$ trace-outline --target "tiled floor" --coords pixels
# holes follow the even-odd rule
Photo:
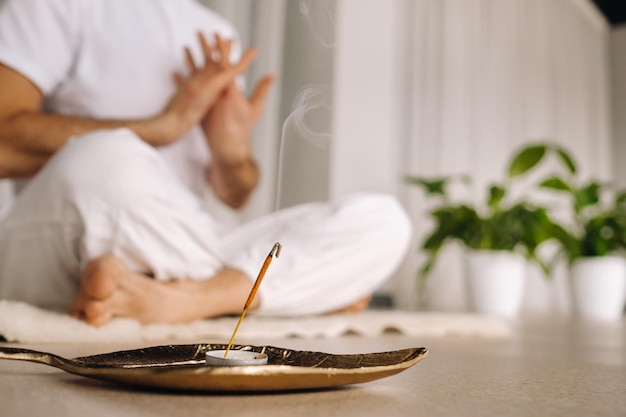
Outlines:
[[[164,392],[125,388],[69,374],[44,365],[14,361],[0,361],[0,416],[7,416],[174,416],[216,415],[225,416],[253,415],[258,417],[301,416],[484,416],[488,415],[507,416],[525,415],[542,416],[560,415],[575,416],[626,416],[626,321],[614,325],[561,321],[530,320],[516,323],[516,336],[511,339],[489,339],[459,336],[418,338],[397,335],[369,338],[353,336],[334,339],[305,339],[255,340],[254,344],[333,353],[360,353],[384,351],[423,345],[429,349],[429,357],[400,374],[372,382],[335,389],[286,393],[252,394],[201,394]],[[109,345],[75,345],[67,344],[19,345],[28,348],[49,351],[68,357],[72,357],[140,347],[113,343]]]

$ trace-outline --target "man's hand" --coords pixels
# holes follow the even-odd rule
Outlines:
[[[206,138],[212,156],[211,163],[207,172],[207,179],[217,196],[226,204],[234,208],[239,208],[244,205],[258,182],[259,174],[252,152],[249,140],[250,133],[263,112],[265,101],[274,78],[273,76],[266,76],[256,86],[251,96],[247,97],[237,86],[234,79],[224,88],[213,104],[202,117],[201,126]],[[232,71],[238,64],[231,64],[230,57],[232,41],[223,39],[217,34],[215,39],[213,48],[203,34],[198,34],[205,61],[205,71],[214,75]],[[197,65],[187,50],[188,64],[192,72],[197,70]]]
[[[221,163],[238,163],[250,157],[249,137],[256,123],[262,114],[269,90],[274,80],[274,76],[268,75],[259,81],[250,97],[246,97],[234,82],[224,89],[218,100],[201,121],[201,126],[207,139],[208,145],[214,158],[219,159]],[[220,53],[218,64],[223,71],[231,67],[228,58],[231,47],[231,41],[222,39],[216,35],[216,45]],[[211,49],[204,39],[205,53],[211,53]]]
[[[185,49],[189,73],[188,78],[179,73],[174,74],[179,89],[170,100],[163,113],[156,117],[154,121],[161,135],[150,143],[156,146],[163,145],[173,142],[193,126],[201,122],[226,89],[234,83],[235,78],[244,72],[252,62],[256,54],[256,49],[250,49],[245,52],[239,62],[226,66],[214,61],[212,57],[212,50],[201,33],[199,37],[203,47],[205,62],[203,66],[196,65],[189,50]]]

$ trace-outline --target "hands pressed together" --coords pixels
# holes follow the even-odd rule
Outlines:
[[[238,148],[246,144],[249,135],[254,125],[261,115],[268,92],[274,77],[269,75],[262,78],[255,87],[249,98],[236,86],[236,78],[246,71],[256,56],[256,50],[251,48],[244,52],[240,60],[234,63],[230,63],[231,40],[224,40],[219,35],[215,35],[215,43],[212,47],[203,33],[199,33],[198,38],[202,48],[204,63],[196,62],[188,48],[185,49],[188,74],[175,73],[174,78],[178,88],[163,112],[158,117],[164,136],[153,145],[165,145],[178,139],[186,130],[199,123],[205,134],[212,152],[226,158],[237,157]]]
[[[188,48],[185,49],[188,74],[175,73],[174,77],[178,88],[163,112],[156,120],[160,125],[162,136],[159,142],[153,144],[157,146],[173,142],[194,125],[199,124],[204,132],[212,157],[212,164],[206,176],[218,196],[227,204],[233,207],[239,207],[244,204],[258,180],[258,174],[250,146],[249,136],[255,124],[261,116],[268,93],[274,78],[270,75],[265,76],[257,83],[250,97],[246,96],[236,84],[236,78],[247,70],[256,56],[256,50],[252,48],[247,50],[238,62],[230,63],[230,54],[233,41],[223,39],[217,34],[213,46],[209,43],[204,34],[199,33],[198,38],[202,51],[204,63],[197,63]]]

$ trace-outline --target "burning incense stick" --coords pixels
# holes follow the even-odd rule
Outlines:
[[[253,301],[256,294],[267,269],[271,261],[274,256],[278,257],[280,253],[281,247],[280,243],[276,242],[269,253],[266,258],[263,264],[256,280],[250,292],[247,300],[245,304],[241,315],[231,337],[228,345],[226,350],[224,354],[224,358],[226,358],[231,348],[236,334],[239,328],[244,317]]]

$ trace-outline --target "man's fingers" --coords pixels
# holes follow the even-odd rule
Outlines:
[[[225,69],[218,74],[214,76],[212,74],[208,74],[214,80],[215,84],[220,86],[220,90],[228,84],[234,81],[237,76],[245,72],[255,58],[257,53],[256,49],[250,47],[243,55],[240,61],[232,67]]]
[[[186,46],[184,50],[185,54],[185,58],[189,69],[192,74],[197,72],[197,67],[191,52],[189,48],[187,47]]]
[[[199,32],[198,35],[199,40],[203,53],[205,61],[205,66],[206,66],[208,62],[212,60],[213,49],[206,38],[206,36],[201,32]]]
[[[244,53],[240,61],[231,68],[238,74],[245,72],[250,65],[254,60],[256,58],[257,52],[256,48],[248,48]]]
[[[255,87],[250,98],[250,102],[256,114],[260,115],[264,106],[272,84],[274,83],[275,77],[272,75],[267,75],[260,80]]]
[[[221,63],[221,64],[223,68],[227,68],[230,64],[230,56],[232,45],[232,40],[228,40],[224,42],[224,44],[223,48],[220,53]]]
[[[179,72],[174,72],[173,75],[173,79],[175,83],[176,86],[180,86],[184,83],[184,79],[183,75]]]
[[[230,65],[230,56],[232,45],[232,40],[225,40],[216,32],[215,39],[216,45],[220,53],[220,60],[219,65],[223,68],[228,68]]]

